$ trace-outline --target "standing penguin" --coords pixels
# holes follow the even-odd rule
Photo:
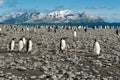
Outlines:
[[[24,45],[26,45],[26,40],[24,35],[22,38],[22,40]]]
[[[13,38],[9,45],[9,51],[13,51],[15,46],[15,38]]]
[[[57,29],[55,26],[54,29],[55,34]]]
[[[116,33],[118,36],[119,32],[118,27],[116,30]]]
[[[20,53],[22,49],[23,49],[24,45],[21,37],[18,44],[18,49]]]
[[[84,30],[86,33],[88,29],[87,28],[86,26]]]
[[[98,55],[100,54],[100,49],[101,51],[100,46],[100,45],[98,41],[96,40],[98,39],[95,39],[94,48],[94,53]]]
[[[75,29],[74,32],[74,36],[73,40],[76,40],[77,38],[77,33]]]
[[[26,28],[27,31],[29,31],[29,28]]]
[[[49,25],[48,30],[49,33],[51,29]]]
[[[60,41],[60,50],[63,54],[63,50],[65,50],[66,46],[66,40],[65,39],[67,38],[61,38]]]
[[[31,38],[29,38],[26,45],[27,47],[27,52],[31,52],[32,50],[32,42]]]
[[[2,28],[0,28],[0,31],[2,31]]]

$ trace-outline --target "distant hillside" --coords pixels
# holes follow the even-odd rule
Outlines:
[[[93,22],[91,23],[96,22],[94,23],[99,22],[104,22],[104,20],[102,18],[94,16],[92,16],[84,12],[82,13],[76,12],[69,10],[63,10],[59,11],[54,11],[47,14],[48,13],[43,13],[39,12],[35,13],[24,12],[20,12],[5,14],[1,14],[0,17],[0,23],[16,24],[29,23],[82,23],[82,22],[86,23]]]

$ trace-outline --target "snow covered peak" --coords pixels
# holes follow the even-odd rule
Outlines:
[[[66,23],[71,22],[75,23],[86,22],[104,22],[104,20],[102,18],[94,16],[91,16],[85,12],[82,13],[76,12],[69,10],[63,10],[59,11],[54,11],[47,14],[48,13],[36,12],[32,13],[26,12],[20,12],[5,14],[1,14],[0,17],[0,23],[15,23],[13,24],[20,23],[18,24],[25,23]]]
[[[70,10],[63,10],[58,12],[61,12],[59,13],[63,15],[66,14],[70,14],[74,12]]]
[[[88,13],[84,12],[82,12],[81,15],[85,16],[89,16]]]
[[[74,12],[70,10],[62,10],[60,11],[55,11],[48,14],[50,17],[55,18],[63,18],[67,15],[70,14],[74,14]]]

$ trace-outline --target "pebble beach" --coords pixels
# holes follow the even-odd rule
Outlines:
[[[0,25],[0,80],[120,80],[120,32],[117,36],[116,33],[116,29],[114,28],[108,28],[104,29],[98,28],[94,29],[90,28],[87,29],[87,32],[84,31],[84,28],[70,27],[65,27],[65,28],[57,26],[58,27],[41,27],[43,26],[37,27],[14,26],[6,25]],[[31,39],[33,43],[33,48],[31,53],[26,53],[26,48],[24,47],[22,51],[18,53],[18,43],[19,39],[24,36],[25,36],[26,39],[31,38]],[[94,39],[98,39],[100,44],[101,50],[100,55],[96,55],[93,53]],[[62,53],[59,52],[60,44],[60,39],[62,38],[65,37],[66,39],[66,48],[64,52]],[[15,48],[13,52],[9,52],[9,44],[13,37],[14,39],[15,37]],[[76,30],[77,33],[77,37],[74,41],[73,31]]]

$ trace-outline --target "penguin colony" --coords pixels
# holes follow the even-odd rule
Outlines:
[[[23,37],[19,39],[17,46],[18,48],[18,52],[22,52],[24,47],[25,49],[26,47],[25,51],[26,49],[26,53],[27,51],[28,53],[32,51],[32,41],[30,37],[26,42],[25,36],[23,36]],[[15,38],[13,38],[10,43],[9,46],[9,51],[11,52],[15,51],[15,47],[16,43],[15,42]]]
[[[22,52],[23,48],[26,48],[26,52],[31,52],[32,50],[32,44],[33,46],[32,41],[30,38],[27,40],[26,41],[25,36],[23,36],[23,37],[19,39],[18,46],[18,51],[21,52]],[[96,39],[95,40],[93,48],[93,52],[97,55],[100,55],[100,52],[101,50],[99,41]],[[60,40],[60,47],[59,45],[60,49],[59,48],[60,52],[62,52],[66,50],[66,38],[64,37],[63,36]],[[83,29],[85,33],[89,30],[88,29],[87,27],[82,27],[80,26],[75,29],[74,30],[73,34],[73,38],[77,38],[78,37],[77,32],[77,30],[83,28]],[[9,50],[10,52],[14,51],[15,45],[15,38],[13,38],[10,43],[9,46]],[[47,31],[50,32],[52,29],[53,28],[55,33],[57,32],[58,27],[53,27],[55,28],[49,26]],[[63,26],[62,29],[71,30],[74,28],[70,27]],[[116,34],[118,35],[119,34],[119,30],[117,28],[116,30]],[[96,26],[92,28],[94,29],[98,28],[96,27]],[[27,28],[27,32],[28,31],[31,29]],[[106,30],[106,27],[105,28]]]

